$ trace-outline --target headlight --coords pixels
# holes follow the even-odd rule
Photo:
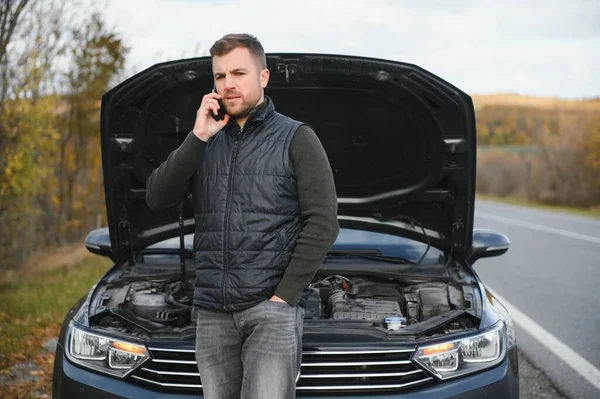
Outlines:
[[[85,367],[101,372],[113,375],[119,377],[123,377],[140,365],[150,357],[145,346],[137,343],[128,342],[94,333],[71,324],[69,334],[67,354],[69,359],[73,362]]]
[[[516,338],[513,321],[510,315],[507,310],[502,303],[500,303],[495,296],[493,302],[494,308],[498,313],[501,319],[503,319],[506,328],[507,344],[507,349],[509,349],[516,345]]]
[[[504,323],[500,322],[489,329],[476,335],[457,340],[441,342],[434,345],[420,346],[414,354],[412,360],[441,380],[445,380],[484,370],[497,365],[504,359],[506,351],[506,335]]]

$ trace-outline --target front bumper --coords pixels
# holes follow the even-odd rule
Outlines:
[[[380,394],[366,393],[360,397],[355,394],[351,396],[371,399],[414,399],[435,398],[458,399],[474,399],[484,397],[490,399],[519,399],[519,387],[517,349],[513,347],[508,352],[507,358],[496,368],[480,373],[450,381],[433,383],[393,393]],[[203,397],[195,394],[168,393],[131,383],[126,380],[122,380],[98,374],[81,368],[72,364],[66,359],[63,346],[59,345],[56,352],[53,381],[53,399],[93,399],[138,398],[149,397],[167,399],[187,399]],[[330,395],[304,395],[298,397],[314,399],[344,398],[332,392]]]

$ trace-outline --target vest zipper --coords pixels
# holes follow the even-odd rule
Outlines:
[[[224,258],[225,258],[222,282],[223,310],[227,311],[227,307],[225,295],[225,283],[228,272],[229,261],[228,250],[228,237],[229,233],[228,229],[230,210],[232,185],[236,159],[237,161],[238,144],[243,138],[243,127],[241,127],[235,142],[231,158],[227,189],[226,208],[224,222]]]

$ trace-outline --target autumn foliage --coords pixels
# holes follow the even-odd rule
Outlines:
[[[99,136],[99,111],[101,95],[119,79],[123,69],[127,49],[118,34],[108,29],[98,13],[73,15],[74,3],[56,0],[41,2],[22,0],[18,2],[3,2],[0,14],[9,16],[3,23],[14,23],[2,27],[0,42],[8,44],[0,48],[0,73],[3,77],[0,89],[0,230],[0,268],[19,267],[33,253],[55,248],[74,241],[79,241],[91,229],[106,223],[105,217]]]
[[[478,154],[477,185],[478,192],[492,195],[517,197],[542,203],[580,207],[600,207],[600,101],[579,101],[579,108],[574,100],[562,102],[554,101],[552,107],[505,104],[488,105],[477,110],[477,132],[479,148]]]

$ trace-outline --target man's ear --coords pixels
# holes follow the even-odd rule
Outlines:
[[[267,68],[263,69],[262,69],[260,73],[260,79],[261,87],[264,89],[267,85],[269,81],[270,73],[269,69]]]

